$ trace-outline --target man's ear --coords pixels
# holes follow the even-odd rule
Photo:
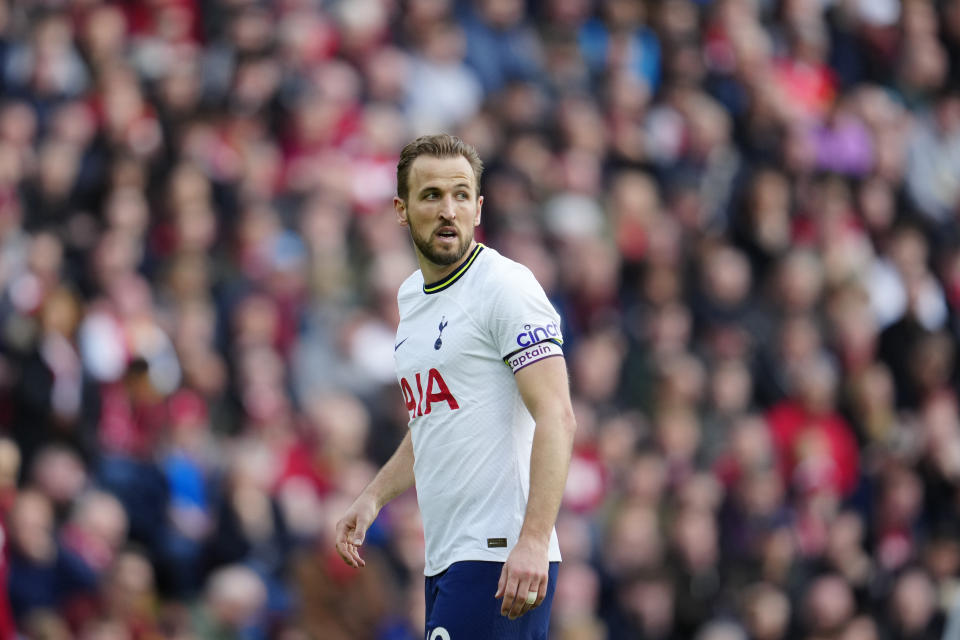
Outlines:
[[[393,202],[398,224],[401,226],[408,226],[408,222],[405,201],[398,197],[394,197]]]
[[[478,196],[477,203],[477,207],[475,219],[474,224],[475,227],[480,225],[481,219],[481,211],[484,199],[483,196]]]

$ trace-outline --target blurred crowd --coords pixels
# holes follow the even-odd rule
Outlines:
[[[392,368],[397,286],[416,266],[407,233],[394,220],[395,164],[401,147],[418,134],[448,130],[475,144],[485,162],[482,240],[532,269],[562,316],[579,430],[558,529],[564,557],[553,610],[554,640],[928,640],[960,637],[960,410],[957,353],[960,330],[960,0],[1,0],[0,22],[0,638],[106,640],[177,638],[412,640],[423,638],[423,531],[412,492],[389,505],[368,535],[361,572],[345,567],[332,546],[333,523],[399,443],[408,422]]]

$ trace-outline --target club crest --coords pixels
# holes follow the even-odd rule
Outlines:
[[[439,334],[434,344],[434,349],[439,350],[442,346],[442,333],[444,329],[448,324],[445,320],[445,316],[443,316],[438,326],[439,330]]]

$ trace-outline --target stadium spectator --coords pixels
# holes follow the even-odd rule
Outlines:
[[[400,147],[416,133],[449,129],[478,148],[486,165],[482,241],[532,268],[561,317],[579,430],[559,530],[563,554],[552,627],[557,638],[937,638],[958,628],[960,449],[957,349],[960,327],[960,0],[846,2],[707,0],[425,0],[130,2],[87,0],[82,3],[0,2],[0,517],[7,549],[0,573],[0,639],[13,637],[7,606],[24,637],[280,637],[421,638],[422,536],[417,510],[402,500],[371,535],[367,573],[351,582],[330,563],[332,517],[400,442],[408,423],[392,368],[397,286],[414,268],[403,230],[392,226],[393,173]]]

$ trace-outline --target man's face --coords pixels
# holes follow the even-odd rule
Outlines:
[[[474,229],[480,222],[483,198],[477,196],[477,187],[471,164],[462,156],[443,158],[428,156],[419,156],[411,166],[408,178],[408,197],[406,201],[395,197],[394,203],[399,223],[403,226],[408,226],[418,253],[427,260],[437,266],[455,265],[471,247],[474,237]]]

